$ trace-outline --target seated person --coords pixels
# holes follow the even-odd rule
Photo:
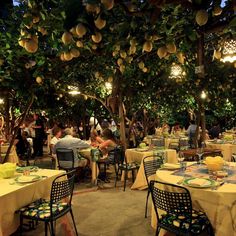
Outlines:
[[[105,141],[98,135],[98,132],[94,129],[92,129],[90,136],[91,142],[91,146],[96,147],[97,147],[102,143]]]
[[[58,127],[56,127],[52,129],[53,138],[50,140],[50,152],[51,154],[54,147],[55,144],[59,141],[62,134],[62,132],[60,128]],[[51,155],[55,158],[56,158],[56,155],[54,154]]]
[[[56,150],[60,148],[63,148],[72,149],[74,154],[74,167],[83,167],[87,165],[87,160],[83,160],[79,159],[78,150],[78,149],[82,149],[90,147],[91,146],[84,141],[78,138],[73,137],[73,130],[69,128],[66,128],[64,131],[65,136],[59,140],[57,142],[54,146],[53,149],[53,153],[56,153]],[[71,163],[70,163],[67,161],[63,162],[60,162],[60,165],[65,168],[71,167]]]
[[[15,141],[17,155],[22,159],[29,159],[31,156],[31,146],[28,140],[28,132],[26,131],[22,131],[21,128],[18,132],[18,134]]]
[[[109,162],[114,162],[114,152],[112,155],[112,150],[114,150],[116,146],[117,148],[118,142],[115,138],[114,135],[111,130],[107,128],[102,133],[103,139],[104,137],[104,142],[99,145],[99,149],[103,152],[104,155],[107,155]]]

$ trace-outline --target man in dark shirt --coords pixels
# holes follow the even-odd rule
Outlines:
[[[43,156],[43,148],[44,130],[44,126],[43,121],[39,118],[39,114],[34,114],[33,118],[34,118],[35,123],[32,127],[35,131],[35,137],[33,139],[33,148],[34,150],[33,157],[38,156]]]

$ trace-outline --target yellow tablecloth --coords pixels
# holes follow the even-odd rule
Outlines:
[[[228,143],[223,144],[219,144],[210,142],[206,142],[206,144],[207,148],[218,149],[220,149],[222,151],[223,157],[226,161],[231,161],[232,154],[236,152],[236,144],[226,144]]]
[[[19,163],[19,159],[16,152],[15,146],[12,146],[11,151],[8,157],[7,162],[18,163]],[[9,146],[10,145],[2,145],[1,148],[1,159],[0,157],[1,161],[3,157],[4,158],[6,153]]]
[[[224,184],[224,185],[213,191],[210,189],[203,189],[186,187],[190,190],[193,206],[193,208],[197,210],[201,210],[205,212],[209,219],[215,231],[215,236],[226,236],[224,235],[236,236],[236,185],[234,184]],[[174,172],[170,171],[159,170],[156,174],[156,178],[157,180],[170,183],[175,184],[183,178],[181,176],[171,175]],[[156,228],[157,223],[156,216],[154,209],[152,209],[152,216],[151,223],[153,228]]]
[[[132,189],[137,189],[142,190],[147,188],[147,182],[145,177],[143,163],[142,161],[144,157],[148,156],[153,155],[153,151],[148,151],[144,152],[136,151],[136,149],[127,149],[126,152],[126,158],[128,163],[135,162],[137,162],[141,164],[138,172],[136,176],[135,182],[133,184],[131,188]],[[166,149],[162,150],[164,151],[166,157],[166,161],[169,163],[177,163],[176,150],[170,149]]]
[[[33,183],[21,185],[16,184],[12,185],[8,183],[12,183],[14,178],[8,179],[0,179],[0,236],[7,236],[11,234],[16,231],[19,225],[19,215],[14,212],[24,206],[40,198],[48,198],[50,195],[52,181],[59,175],[65,172],[61,170],[50,170],[42,169],[35,173],[36,175],[45,176],[49,177]],[[20,174],[16,173],[15,177]]]

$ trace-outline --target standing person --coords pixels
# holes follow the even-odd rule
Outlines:
[[[36,114],[33,115],[34,123],[31,127],[34,130],[35,136],[33,139],[33,146],[34,152],[32,156],[34,157],[37,156],[43,156],[43,143],[45,135],[44,134],[44,124],[42,120],[40,119],[39,114],[34,113]]]
[[[192,120],[191,119],[190,124],[187,130],[187,134],[189,138],[189,143],[191,148],[195,148],[194,141],[197,128],[197,125],[196,125],[194,120]]]

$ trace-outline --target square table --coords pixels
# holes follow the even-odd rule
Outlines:
[[[61,174],[65,173],[65,171],[59,170],[40,169],[36,172],[32,172],[32,174],[46,177],[35,182],[26,184],[12,184],[15,178],[21,174],[16,173],[14,177],[9,179],[0,179],[0,236],[7,236],[15,232],[19,225],[19,215],[14,213],[22,207],[38,199],[43,198],[49,198],[51,190],[51,186],[54,179]]]
[[[145,151],[138,151],[134,148],[135,149],[127,149],[125,154],[126,154],[127,163],[136,162],[140,164],[140,167],[136,176],[135,182],[133,184],[131,188],[133,190],[135,189],[142,190],[147,188],[147,182],[145,176],[143,162],[143,158],[147,156],[153,155],[153,151],[155,150]],[[178,162],[177,157],[176,150],[172,149],[162,149],[164,150],[159,150],[165,153],[166,158],[166,162],[171,163],[176,163]]]

